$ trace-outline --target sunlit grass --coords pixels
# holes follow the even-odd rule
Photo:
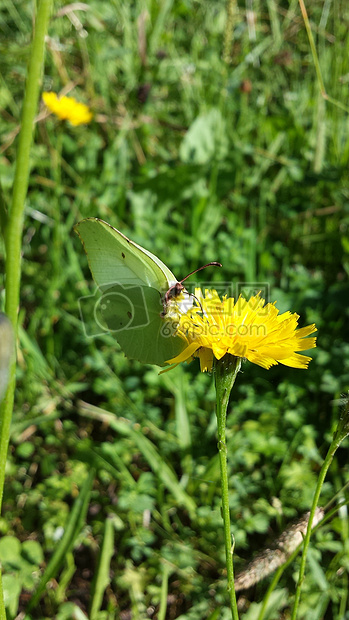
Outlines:
[[[216,454],[213,378],[198,374],[190,366],[167,376],[126,360],[111,335],[87,340],[81,324],[77,299],[94,291],[86,261],[71,229],[79,219],[100,216],[164,260],[178,277],[211,260],[221,261],[223,269],[214,275],[215,288],[231,282],[236,296],[238,283],[267,286],[283,312],[289,309],[319,327],[319,347],[307,373],[259,370],[243,364],[243,383],[236,383],[234,407],[228,412],[227,429],[231,516],[234,523],[236,573],[266,544],[270,546],[292,520],[309,510],[317,477],[339,414],[338,398],[348,389],[347,277],[349,244],[347,232],[349,135],[347,112],[322,99],[305,27],[297,2],[251,4],[255,16],[246,16],[245,5],[235,7],[230,65],[222,59],[226,3],[155,3],[151,5],[92,1],[80,10],[56,6],[47,43],[44,88],[89,102],[96,115],[90,126],[70,127],[38,110],[24,229],[17,390],[1,534],[39,541],[52,574],[43,568],[36,577],[39,588],[51,574],[54,578],[33,617],[72,617],[75,604],[98,620],[131,611],[136,619],[153,605],[156,613],[197,620],[226,616],[224,543],[220,528],[219,464]],[[0,43],[1,183],[5,201],[9,205],[32,21],[31,3],[0,2],[3,37]],[[348,591],[346,542],[348,523],[344,510],[315,534],[313,552],[306,576],[299,615],[318,609],[318,616],[343,617]],[[314,0],[306,4],[327,94],[345,105],[349,70],[348,8]],[[349,479],[344,449],[339,451],[330,469],[320,505],[329,501]],[[275,592],[275,608],[292,610],[297,562],[285,571]],[[91,469],[97,470],[84,522],[72,522],[73,511]],[[257,619],[268,581],[245,593],[250,615]],[[114,537],[115,553],[106,552]],[[206,273],[197,278],[204,289]],[[73,526],[64,540],[62,529]],[[0,258],[3,262],[4,248],[0,240]]]

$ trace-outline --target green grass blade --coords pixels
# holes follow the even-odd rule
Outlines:
[[[90,615],[90,620],[97,620],[99,611],[100,611],[102,605],[104,592],[110,582],[110,562],[114,552],[114,527],[112,518],[107,518],[105,522],[104,535],[99,561],[94,584],[92,601]]]
[[[279,49],[282,43],[282,38],[280,26],[278,19],[277,7],[275,1],[276,0],[267,0],[267,3],[270,20],[271,28],[273,36],[274,44],[275,49]]]
[[[166,30],[166,19],[168,15],[172,8],[173,0],[166,0],[158,5],[160,8],[150,39],[150,45],[149,45],[151,53],[154,53],[159,44],[159,40],[163,31]]]
[[[65,561],[65,567],[62,571],[60,577],[60,581],[55,593],[55,599],[56,603],[61,603],[65,601],[66,595],[66,591],[73,577],[76,570],[76,566],[74,561],[74,557],[72,552],[66,554]]]
[[[312,32],[304,0],[299,0],[299,3],[304,21],[308,37],[314,64],[317,77],[321,93],[323,98],[344,111],[349,112],[349,108],[345,105],[339,101],[327,94],[323,78],[320,64],[313,35]]]
[[[168,582],[170,572],[170,568],[167,564],[163,564],[163,572],[161,590],[160,606],[158,616],[158,620],[165,620],[166,616],[167,606]]]

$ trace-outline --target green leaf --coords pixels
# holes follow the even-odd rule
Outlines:
[[[209,163],[213,158],[220,159],[226,154],[227,149],[226,126],[225,122],[219,109],[213,108],[207,112],[197,117],[192,124],[186,134],[180,147],[180,157],[183,162],[190,164],[199,164],[201,165]]]
[[[2,577],[4,600],[5,605],[8,610],[9,615],[12,619],[17,615],[18,605],[20,594],[22,589],[22,585],[19,577],[11,574],[4,574]]]
[[[31,540],[27,540],[22,543],[22,554],[25,559],[35,565],[39,565],[43,563],[44,559],[43,551],[41,545],[37,541]]]
[[[19,540],[13,536],[5,536],[0,539],[0,560],[2,564],[6,570],[10,570],[14,567],[18,567],[20,561],[21,549],[21,544]]]

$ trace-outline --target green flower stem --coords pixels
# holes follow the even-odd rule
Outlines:
[[[7,213],[6,204],[3,193],[1,185],[0,186],[0,229],[4,239],[5,240],[6,231],[7,223]]]
[[[38,103],[40,85],[44,59],[44,43],[52,4],[52,0],[40,0],[38,7],[28,72],[25,95],[23,105],[20,134],[18,148],[12,202],[6,228],[6,296],[5,311],[11,322],[16,334],[21,268],[21,250],[25,200],[28,186],[30,166],[30,152],[33,136],[34,121]],[[11,365],[9,382],[5,398],[0,409],[0,511],[2,503],[5,469],[14,398],[15,380],[15,359]],[[0,608],[0,620],[5,620],[5,617]]]
[[[240,358],[235,357],[227,353],[222,359],[215,362],[216,405],[217,429],[219,458],[220,462],[221,481],[222,503],[222,514],[224,527],[226,560],[228,589],[233,620],[239,620],[234,584],[233,557],[233,550],[230,519],[228,477],[227,464],[226,433],[226,418],[227,408],[231,391],[240,368],[241,362]]]
[[[304,540],[303,552],[301,560],[299,576],[296,590],[295,599],[291,620],[296,620],[299,603],[300,602],[301,590],[304,578],[307,554],[312,530],[312,524],[319,498],[326,475],[333,459],[335,453],[341,443],[349,434],[349,400],[339,422],[338,427],[335,433],[319,475],[311,509],[306,534]]]

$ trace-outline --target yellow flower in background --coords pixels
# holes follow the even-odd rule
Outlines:
[[[68,120],[72,125],[76,126],[88,123],[92,120],[92,113],[89,107],[82,103],[78,102],[75,98],[66,96],[58,97],[56,93],[52,92],[44,92],[42,95],[42,99],[49,110],[62,120]]]
[[[211,370],[214,358],[220,360],[227,352],[234,356],[244,358],[267,369],[279,363],[296,368],[307,368],[311,358],[298,353],[316,347],[316,338],[306,338],[317,330],[314,324],[297,330],[299,315],[289,312],[280,314],[274,303],[265,304],[265,300],[258,295],[251,297],[249,301],[240,296],[236,302],[231,298],[224,297],[222,301],[215,290],[205,290],[205,297],[200,289],[195,289],[195,295],[201,306],[196,306],[181,315],[177,332],[187,342],[187,347],[177,356],[167,362],[174,365],[198,356],[200,360],[201,371]]]

